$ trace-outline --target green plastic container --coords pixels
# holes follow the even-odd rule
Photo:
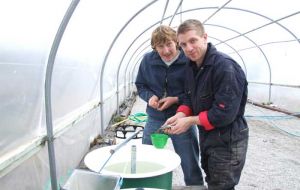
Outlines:
[[[152,143],[156,148],[160,149],[164,148],[166,144],[169,137],[168,135],[160,133],[153,133],[155,134],[151,134],[151,139]]]
[[[121,189],[128,188],[139,188],[137,187],[146,188],[154,188],[168,190],[172,190],[172,172],[167,172],[169,173],[162,174],[162,175],[144,178],[123,178],[123,183],[121,187]]]

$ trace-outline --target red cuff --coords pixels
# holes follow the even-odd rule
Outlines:
[[[201,124],[207,132],[208,131],[209,131],[215,128],[209,121],[208,118],[208,111],[203,111],[205,112],[200,112],[199,117],[199,121],[200,119]]]
[[[187,116],[191,116],[192,115],[192,111],[191,108],[185,105],[180,105],[177,110],[176,112],[182,112]]]

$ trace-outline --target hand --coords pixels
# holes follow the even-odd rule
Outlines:
[[[181,112],[177,112],[176,114],[168,119],[167,120],[164,124],[164,125],[168,125],[172,127],[176,125],[178,119],[186,117],[185,116],[185,114]],[[171,135],[170,131],[171,133],[171,128],[169,129],[164,130],[165,133],[170,133]]]
[[[178,117],[175,121],[172,119],[174,118],[169,118],[173,120],[171,121],[174,121],[172,124],[170,124],[171,128],[167,130],[166,129],[166,133],[171,134],[180,134],[186,132],[192,125],[199,124],[199,120],[197,116],[191,116],[189,117]],[[176,113],[175,117],[177,115]],[[180,113],[182,112],[177,112]],[[184,115],[183,112],[182,114]],[[168,120],[167,121],[168,123]]]
[[[167,121],[163,124],[166,125],[171,125],[169,126],[175,125],[175,124],[177,120],[177,119],[185,117],[185,114],[182,112],[177,112],[175,115],[166,120]]]
[[[169,134],[180,134],[185,132],[194,124],[191,121],[190,117],[185,117],[183,118],[178,118],[175,123],[171,127],[168,131]]]
[[[155,95],[154,95],[149,99],[148,104],[149,106],[155,109],[158,109],[159,105],[158,100],[159,102],[159,98]]]
[[[164,98],[158,101],[158,110],[161,111],[162,111],[168,108],[172,105],[178,103],[178,97],[168,97]]]

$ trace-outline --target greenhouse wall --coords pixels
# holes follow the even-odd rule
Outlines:
[[[239,63],[246,74],[249,84],[248,90],[249,100],[265,105],[269,105],[289,112],[294,115],[299,115],[300,109],[299,51],[300,47],[300,19],[299,2],[291,0],[279,1],[198,0],[172,0],[134,0],[126,1],[112,0],[108,1],[90,0],[48,0],[44,1],[34,0],[11,0],[0,2],[0,100],[0,190],[21,189],[51,189],[51,183],[49,157],[55,160],[55,166],[58,184],[63,183],[89,150],[91,142],[99,135],[103,135],[114,115],[118,114],[121,105],[136,92],[134,82],[141,60],[146,52],[151,51],[150,39],[152,31],[161,24],[169,25],[176,29],[181,22],[187,19],[196,18],[203,22],[210,41],[221,51],[231,56]],[[49,135],[47,119],[51,115],[53,138]],[[48,155],[48,146],[53,142],[55,153],[54,157]],[[73,3],[74,9],[68,21],[65,17]],[[52,62],[53,66],[50,81],[46,77]],[[45,89],[47,82],[51,82],[49,95]],[[51,100],[51,105],[47,104],[49,96]],[[51,106],[51,113],[46,111]]]

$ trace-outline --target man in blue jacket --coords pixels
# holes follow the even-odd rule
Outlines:
[[[178,27],[177,34],[178,42],[185,54],[190,60],[187,66],[186,80],[185,87],[186,97],[181,105],[178,109],[176,115],[168,119],[166,123],[172,126],[167,132],[171,134],[180,134],[186,132],[192,125],[198,125],[200,137],[201,159],[201,165],[206,174],[205,179],[208,185],[208,190],[232,190],[238,184],[245,161],[248,142],[248,127],[244,116],[245,107],[247,99],[247,81],[244,73],[239,65],[230,57],[218,51],[211,43],[207,43],[207,35],[201,22],[197,20],[187,20]]]
[[[143,134],[143,144],[152,144],[151,142],[150,135],[159,129],[164,124],[167,119],[175,114],[179,104],[181,104],[184,96],[185,66],[188,60],[178,46],[177,41],[176,31],[170,27],[161,25],[153,31],[151,39],[151,44],[153,51],[145,55],[140,65],[137,77],[135,83],[140,97],[147,102],[147,106],[146,111],[148,115],[148,120],[145,126]],[[199,143],[197,137],[197,129],[195,125],[179,135],[171,135],[171,139],[176,153],[180,156],[182,168],[186,185],[203,185],[203,179],[199,163]]]

